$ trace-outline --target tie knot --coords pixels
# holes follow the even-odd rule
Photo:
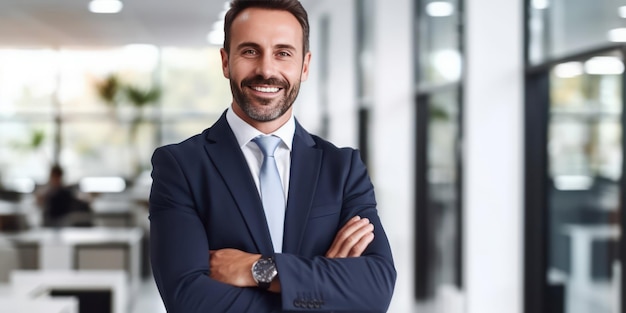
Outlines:
[[[252,140],[258,145],[265,157],[272,157],[274,156],[274,152],[276,149],[281,140],[280,138],[272,135],[270,136],[264,136],[260,135]]]

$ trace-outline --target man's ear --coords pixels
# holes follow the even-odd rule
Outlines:
[[[306,53],[304,57],[302,70],[301,81],[305,81],[308,79],[310,64],[311,57],[311,53],[310,51]]]
[[[223,48],[221,48],[220,51],[222,62],[222,66],[223,74],[225,78],[230,79],[229,70],[228,64],[229,64],[228,56],[228,52]]]

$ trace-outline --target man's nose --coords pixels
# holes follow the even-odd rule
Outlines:
[[[261,76],[266,79],[273,77],[275,77],[276,69],[276,61],[271,53],[267,54],[267,53],[260,58],[256,68],[256,74]]]

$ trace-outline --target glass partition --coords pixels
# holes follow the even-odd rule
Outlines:
[[[462,240],[462,194],[461,177],[462,157],[460,147],[462,139],[462,77],[463,69],[462,44],[463,34],[462,19],[463,13],[462,6],[463,2],[459,0],[416,0],[415,5],[415,42],[416,113],[415,143],[416,147],[415,174],[416,178],[415,189],[415,297],[418,301],[418,307],[426,306],[430,312],[461,312],[463,307]]]
[[[164,87],[163,100],[162,98],[163,114],[168,118],[175,116],[186,117],[210,114],[219,116],[231,103],[232,98],[228,80],[222,75],[220,54],[218,48],[191,49],[171,48],[165,48],[161,50],[160,79]]]
[[[356,30],[357,28],[356,41],[356,76],[357,90],[358,112],[358,147],[362,159],[365,164],[369,164],[370,136],[370,118],[374,99],[373,92],[377,77],[374,72],[374,55],[375,45],[374,26],[376,22],[374,19],[376,7],[376,2],[372,0],[358,0],[355,4],[357,19]]]
[[[25,114],[48,115],[53,112],[56,98],[56,90],[58,86],[58,72],[60,64],[59,54],[53,50],[31,50],[5,49],[0,51],[0,119],[16,118],[16,114]]]
[[[549,232],[547,282],[549,286],[562,288],[562,295],[552,297],[549,301],[558,303],[566,313],[590,312],[599,313],[621,313],[621,264],[620,257],[621,185],[623,169],[623,79],[624,65],[619,53],[604,53],[577,61],[566,62],[553,66],[550,75],[550,100],[548,134],[548,226]]]
[[[34,184],[42,184],[48,181],[48,165],[52,162],[54,155],[54,139],[56,135],[55,125],[51,118],[40,120],[35,119],[21,120],[15,119],[0,121],[0,186],[4,186],[8,189],[12,189],[22,192],[32,192],[34,189]],[[24,183],[15,184],[20,181],[24,182],[27,181],[26,186],[21,185]]]
[[[569,55],[604,46],[616,42],[626,42],[626,2],[611,0],[529,0],[528,29],[529,39],[528,56],[531,64],[537,64]]]
[[[442,1],[418,1],[416,26],[417,40],[418,53],[416,52],[418,69],[416,75],[420,86],[428,86],[460,81],[461,76],[462,60],[460,49],[461,33],[461,13],[459,0],[444,0]]]
[[[120,176],[131,179],[140,172],[149,168],[151,153],[157,146],[182,140],[210,126],[230,104],[231,97],[228,82],[222,75],[219,48],[159,48],[147,45],[131,45],[122,47],[91,49],[64,49],[52,50],[0,49],[0,188],[16,189],[14,181],[31,181],[29,185],[46,183],[51,164],[58,163],[65,167],[67,183],[74,184],[83,176]],[[146,97],[148,91],[154,91],[159,97]],[[20,191],[29,191],[19,185]]]
[[[427,150],[428,211],[430,209],[430,223],[434,233],[432,260],[433,281],[439,286],[456,286],[460,280],[460,273],[458,263],[460,256],[459,226],[461,221],[460,214],[460,202],[458,188],[460,181],[458,170],[459,163],[460,115],[458,101],[458,93],[453,90],[443,93],[436,94],[430,99]]]

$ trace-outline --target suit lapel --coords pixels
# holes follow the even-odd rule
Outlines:
[[[300,248],[313,199],[321,165],[322,155],[322,151],[314,147],[315,143],[309,134],[296,122],[296,131],[292,148],[289,192],[285,220],[283,247],[283,252],[297,254]]]
[[[270,236],[260,198],[247,164],[235,137],[226,120],[225,113],[220,118],[209,130],[207,137],[207,142],[205,149],[227,186],[243,217],[254,242],[259,252],[265,255],[273,253],[273,249]]]

